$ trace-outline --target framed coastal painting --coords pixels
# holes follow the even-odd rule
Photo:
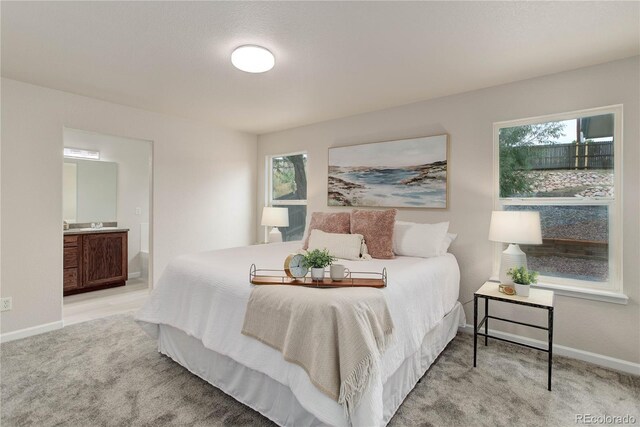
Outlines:
[[[447,208],[447,174],[448,134],[433,136],[373,143],[341,147],[329,148],[328,195],[328,206],[423,208]]]

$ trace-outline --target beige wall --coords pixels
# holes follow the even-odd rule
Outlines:
[[[487,238],[493,199],[492,189],[493,151],[492,124],[496,122],[617,104],[624,104],[624,166],[623,170],[624,250],[624,291],[629,297],[628,306],[561,296],[557,296],[555,340],[558,344],[636,363],[640,363],[640,222],[640,185],[639,74],[639,57],[620,61],[385,110],[259,136],[258,141],[258,182],[257,213],[264,204],[264,155],[308,150],[308,212],[346,209],[327,207],[327,147],[448,133],[450,137],[450,204],[448,210],[401,209],[399,219],[420,222],[451,221],[450,230],[460,235],[451,248],[459,261],[462,272],[460,302],[472,301],[473,294],[492,273],[492,244]],[[541,312],[508,306],[498,308],[495,313],[543,323],[547,320]],[[468,324],[472,322],[472,303],[465,305]],[[526,336],[529,332],[525,328],[504,329]],[[533,338],[542,339],[543,335],[531,334]]]
[[[173,117],[144,111],[2,78],[1,95],[2,144],[1,165],[1,296],[13,298],[13,310],[1,313],[2,333],[60,321],[62,302],[62,208],[63,127],[153,141],[153,213],[152,226],[153,278],[158,278],[170,259],[180,254],[218,248],[251,244],[255,241],[256,139],[254,135],[223,129]]]

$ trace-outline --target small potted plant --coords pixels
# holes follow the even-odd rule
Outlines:
[[[538,272],[532,271],[528,271],[526,267],[522,266],[517,268],[511,268],[507,273],[512,279],[515,285],[516,294],[520,296],[527,297],[529,296],[530,289],[530,285],[537,283]]]
[[[309,251],[304,255],[303,264],[306,267],[311,269],[311,279],[319,281],[324,279],[325,268],[333,263],[337,259],[329,253],[327,249],[321,250],[315,249],[310,251]]]

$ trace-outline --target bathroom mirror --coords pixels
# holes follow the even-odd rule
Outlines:
[[[69,223],[84,223],[117,221],[117,180],[118,164],[113,162],[95,161],[65,158],[63,172],[63,219]]]

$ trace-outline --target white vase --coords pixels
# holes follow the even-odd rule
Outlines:
[[[515,284],[516,295],[524,297],[528,297],[529,295],[530,290],[530,286],[516,283]]]
[[[322,280],[324,279],[324,275],[325,273],[324,268],[311,268],[311,276],[312,280],[318,280],[316,281]]]

